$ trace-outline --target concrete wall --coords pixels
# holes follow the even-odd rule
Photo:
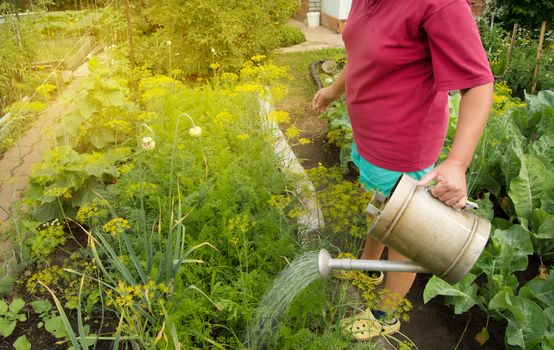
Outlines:
[[[352,0],[321,0],[321,12],[333,17],[339,20],[346,20],[348,16],[351,6]]]

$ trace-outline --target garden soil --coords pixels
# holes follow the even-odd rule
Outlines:
[[[471,350],[493,350],[504,349],[504,331],[507,323],[500,321],[490,320],[488,326],[490,339],[481,347],[474,338],[487,323],[485,314],[475,307],[463,315],[454,315],[453,308],[445,305],[443,297],[437,297],[426,304],[423,303],[423,292],[430,275],[419,274],[410,292],[407,297],[413,305],[413,309],[410,314],[410,321],[403,323],[401,331],[421,350],[444,350],[448,349]],[[295,124],[303,133],[299,136],[309,139],[311,143],[304,145],[292,145],[294,152],[301,162],[305,169],[313,168],[321,164],[328,167],[340,164],[339,155],[340,150],[336,147],[327,143],[325,137],[327,130],[327,121],[319,119],[317,114],[311,108],[311,102],[297,96],[289,96],[279,103],[277,109],[288,111],[291,117],[291,123]],[[337,47],[337,40],[341,40],[339,35],[320,27],[316,31],[297,21],[288,22],[303,30],[308,42],[289,50],[293,52],[330,47]],[[354,169],[346,177],[352,181],[358,178]],[[378,343],[392,349],[382,338]],[[327,41],[328,45],[321,45]]]

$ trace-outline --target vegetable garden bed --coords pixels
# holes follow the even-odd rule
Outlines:
[[[367,229],[365,207],[370,195],[359,192],[356,170],[347,162],[351,133],[344,102],[339,100],[320,120],[309,105],[316,88],[310,83],[309,63],[326,59],[345,61],[342,49],[274,55],[277,65],[263,55],[244,55],[274,48],[280,24],[290,16],[293,0],[271,7],[268,19],[264,2],[243,3],[232,11],[216,11],[201,1],[186,3],[197,12],[170,1],[131,10],[140,30],[125,32],[122,8],[108,6],[101,11],[46,13],[39,25],[44,35],[85,35],[90,31],[119,43],[107,52],[108,60],[91,59],[90,73],[73,99],[75,111],[61,117],[57,128],[58,147],[46,152],[33,170],[30,188],[21,202],[29,211],[13,213],[11,237],[15,243],[11,260],[20,262],[19,270],[2,261],[0,291],[8,295],[0,303],[0,348],[113,349],[247,348],[246,330],[265,292],[281,269],[302,252],[327,248],[334,254],[358,255]],[[350,336],[341,331],[340,320],[364,304],[372,305],[381,292],[357,274],[351,283],[317,281],[299,295],[265,344],[270,349],[375,349],[394,346],[401,349],[483,348],[550,349],[554,341],[553,275],[548,273],[554,256],[553,149],[554,94],[548,90],[525,96],[525,102],[512,97],[507,85],[497,84],[493,113],[468,174],[469,192],[495,227],[492,239],[472,273],[454,287],[434,277],[419,275],[412,291],[395,315],[404,319],[402,334],[372,343],[352,344]],[[306,217],[307,206],[296,185],[303,180],[283,167],[281,154],[274,151],[276,135],[283,135],[309,172],[326,225],[306,236],[298,217]],[[447,152],[455,130],[458,96],[451,96],[451,124],[441,160]],[[127,59],[134,44],[120,41],[134,32],[138,65]],[[28,85],[27,89],[49,98],[53,88]],[[275,103],[277,110],[261,113],[260,100]],[[210,19],[212,24],[193,31],[198,18]],[[322,84],[329,84],[336,72],[319,77]],[[282,40],[298,34],[285,29]],[[184,20],[172,21],[177,12]],[[258,36],[247,35],[254,28]]]

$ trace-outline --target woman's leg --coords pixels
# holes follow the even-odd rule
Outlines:
[[[372,238],[368,236],[366,239],[364,249],[360,259],[374,260],[378,260],[380,259],[382,254],[385,247],[381,242]]]
[[[397,272],[388,272],[386,276],[386,280],[384,288],[386,292],[382,297],[377,307],[377,309],[389,312],[393,312],[407,294],[412,286],[416,276],[416,273]],[[409,261],[409,260],[394,250],[389,248],[388,253],[388,260],[401,261]]]

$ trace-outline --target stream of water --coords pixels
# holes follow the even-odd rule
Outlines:
[[[248,326],[246,344],[250,350],[263,350],[267,349],[266,343],[277,328],[281,316],[288,308],[296,296],[314,281],[320,278],[318,267],[318,252],[308,252],[296,259],[280,273],[269,290],[265,294],[256,312],[252,321]]]

